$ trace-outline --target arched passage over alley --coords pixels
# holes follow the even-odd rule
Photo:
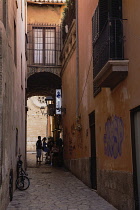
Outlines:
[[[55,95],[55,90],[61,88],[61,78],[54,74],[49,72],[39,72],[41,73],[36,73],[30,76],[27,81],[27,98],[33,96],[50,96],[54,97]]]
[[[52,73],[48,72],[41,72],[33,74],[28,78],[27,83],[27,93],[26,91],[27,99],[27,105],[28,109],[27,116],[27,152],[29,151],[31,152],[36,151],[36,145],[37,137],[39,136],[48,138],[49,137],[53,137],[55,141],[60,135],[61,134],[57,132],[60,130],[61,123],[60,120],[61,116],[55,115],[55,101],[56,89],[61,89],[61,78],[58,76]],[[45,100],[47,96],[52,97],[53,101],[49,101],[47,105]]]
[[[28,41],[27,48],[27,55],[28,59],[27,66],[27,87],[26,92],[28,112],[27,113],[27,151],[36,151],[36,145],[37,137],[41,135],[41,139],[44,137],[53,137],[54,141],[58,138],[59,134],[58,130],[62,131],[61,126],[61,115],[59,110],[59,115],[56,114],[56,89],[61,91],[61,79],[60,75],[61,69],[60,53],[61,55],[62,45],[61,22],[63,10],[65,6],[65,1],[47,1],[41,2],[32,1],[28,1],[27,8],[28,15],[27,22],[27,37]],[[52,97],[52,100],[46,101],[46,97]]]

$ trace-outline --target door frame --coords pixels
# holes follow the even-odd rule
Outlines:
[[[89,116],[89,121],[90,135],[90,139],[91,151],[90,172],[90,177],[91,185],[92,189],[97,190],[97,165],[96,150],[96,140],[95,125],[95,111],[94,111],[90,113]],[[92,133],[91,129],[92,129],[94,129],[93,134],[92,136]],[[93,170],[94,168],[95,170],[95,171]],[[93,164],[94,166],[91,165]],[[94,148],[94,152],[93,150]]]
[[[131,110],[130,111],[131,128],[131,139],[132,149],[132,153],[133,169],[133,185],[134,193],[135,205],[135,209],[138,210],[139,210],[140,204],[138,197],[138,191],[137,178],[138,180],[137,174],[137,170],[136,155],[136,150],[135,129],[134,115],[139,111],[140,111],[140,106],[139,106],[135,108]]]

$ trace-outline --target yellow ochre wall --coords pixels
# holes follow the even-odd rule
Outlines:
[[[32,5],[28,4],[28,25],[29,23],[32,24],[36,23],[55,24],[59,24],[61,23],[62,13],[64,6],[56,6],[56,7],[48,5],[44,5],[40,6],[31,4]]]
[[[77,131],[73,129],[73,123],[75,126],[76,118],[76,105],[74,101],[76,98],[76,49],[74,52],[68,63],[62,76],[63,98],[63,103],[66,104],[68,110],[64,118],[64,147],[67,152],[64,154],[66,166],[83,181],[90,186],[90,159],[91,155],[90,141],[89,114],[95,111],[96,152],[97,174],[97,192],[119,209],[134,209],[133,180],[133,171],[132,152],[131,133],[130,110],[140,105],[139,88],[140,69],[139,54],[139,47],[140,41],[139,37],[140,33],[139,22],[139,14],[140,2],[136,1],[122,1],[123,20],[124,38],[124,56],[126,60],[129,60],[128,69],[128,76],[112,90],[109,88],[102,88],[101,92],[96,96],[93,95],[93,74],[92,41],[92,18],[98,4],[98,0],[80,0],[78,9],[79,60],[79,114],[82,127],[82,131]],[[109,130],[105,130],[105,125],[111,130],[111,137],[117,138],[120,143],[120,147],[118,148],[118,152],[114,150],[112,156],[106,153],[110,151],[105,142],[105,137]],[[123,199],[125,199],[125,208],[123,208]],[[71,64],[75,62],[75,67]]]

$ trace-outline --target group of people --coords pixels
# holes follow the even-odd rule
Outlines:
[[[58,161],[62,161],[62,140],[63,139],[59,138],[55,141],[54,140],[52,137],[48,138],[48,142],[45,136],[41,141],[41,136],[38,136],[38,139],[36,143],[37,162],[41,162],[41,156],[43,151],[46,155],[46,161],[49,156],[50,160],[49,161],[51,165],[57,160]]]

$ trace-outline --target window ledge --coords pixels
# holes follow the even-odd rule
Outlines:
[[[128,66],[129,60],[109,60],[97,75],[94,80],[94,82],[97,86],[102,87],[108,87],[112,89],[117,85],[123,80],[127,77],[128,71]]]

